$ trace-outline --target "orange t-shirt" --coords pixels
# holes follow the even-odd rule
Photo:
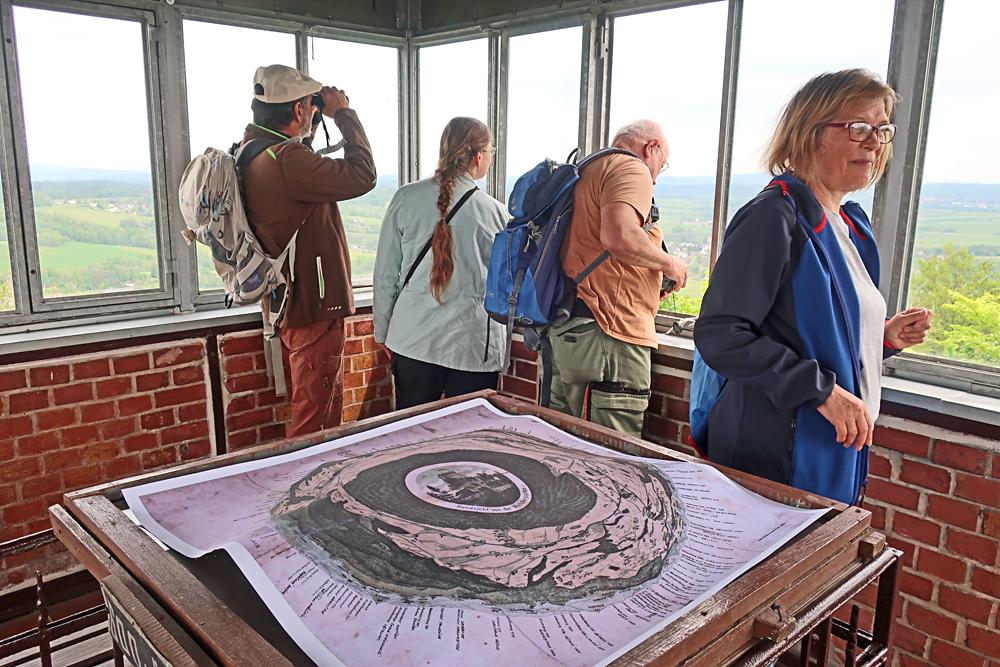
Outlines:
[[[562,266],[566,275],[571,277],[580,273],[605,250],[600,240],[601,207],[613,203],[627,203],[637,211],[634,224],[641,226],[649,213],[653,194],[653,183],[647,167],[638,159],[623,154],[614,154],[598,159],[582,170],[580,180],[574,191],[574,206],[572,224],[562,249]],[[597,323],[609,336],[625,342],[656,348],[655,319],[659,307],[662,273],[658,270],[625,264],[612,256],[590,273],[578,287],[577,295],[593,312]],[[660,247],[663,232],[655,224],[648,232],[652,243]]]

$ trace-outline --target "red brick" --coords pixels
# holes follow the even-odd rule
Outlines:
[[[916,510],[919,504],[920,494],[916,490],[876,478],[868,478],[867,495],[872,498],[894,506]]]
[[[124,451],[128,452],[132,452],[154,448],[159,445],[155,433],[141,433],[124,439],[123,444]]]
[[[108,359],[99,359],[91,361],[76,363],[72,367],[73,379],[82,379],[104,377],[110,375],[110,365]]]
[[[31,456],[59,449],[61,445],[60,434],[58,431],[50,431],[31,436],[26,436],[18,439],[17,444],[17,451],[20,456]]]
[[[54,404],[61,405],[86,402],[93,399],[93,384],[89,382],[85,382],[56,388],[53,391]]]
[[[931,517],[945,523],[973,530],[977,528],[980,511],[978,506],[948,497],[933,495],[928,495],[927,515]]]
[[[105,464],[104,468],[106,476],[111,480],[115,480],[135,474],[141,470],[141,463],[138,455],[128,455],[130,456],[119,457]]]
[[[252,355],[240,355],[232,357],[226,359],[223,365],[224,372],[227,376],[232,375],[237,375],[247,373],[254,370],[254,361]]]
[[[353,336],[358,337],[372,335],[374,334],[374,327],[372,319],[365,319],[363,320],[357,320],[353,322]]]
[[[981,474],[985,472],[988,459],[988,452],[974,447],[943,441],[936,441],[933,446],[932,461],[950,467],[974,473]]]
[[[230,416],[227,420],[227,430],[232,431],[239,431],[251,427],[271,423],[274,418],[274,414],[271,408],[266,408]]]
[[[168,371],[155,372],[138,375],[135,378],[136,389],[140,392],[150,391],[161,388],[166,387],[170,385],[170,375]]]
[[[371,370],[368,380],[369,384],[377,384],[388,378],[389,370],[387,366],[380,366]]]
[[[140,425],[143,430],[157,430],[165,427],[174,425],[176,421],[172,408],[144,414],[140,418]]]
[[[96,484],[102,481],[102,474],[100,465],[91,465],[72,468],[64,471],[63,477],[66,490],[72,490]]]
[[[344,355],[349,356],[363,353],[365,349],[362,339],[353,339],[345,341]]]
[[[652,414],[647,414],[645,420],[645,429],[650,435],[662,440],[672,442],[677,440],[678,431],[676,423]]]
[[[917,559],[918,565],[916,569],[921,573],[939,577],[955,583],[965,582],[967,566],[963,561],[930,549],[922,547]]]
[[[927,641],[927,634],[913,629],[906,626],[901,623],[896,623],[893,635],[894,645],[898,647],[914,653],[922,655]]]
[[[64,427],[76,423],[77,417],[74,409],[70,408],[57,408],[39,412],[35,415],[37,430],[42,431]]]
[[[44,455],[45,469],[46,473],[58,472],[78,465],[83,455],[83,447],[69,449],[61,449],[57,451],[50,452]]]
[[[24,416],[0,418],[0,440],[2,440],[32,433],[33,429],[32,421],[30,416]]]
[[[239,335],[223,338],[221,345],[221,351],[226,357],[235,355],[260,351],[263,347],[263,340],[262,336],[258,334],[252,335]]]
[[[940,545],[941,527],[937,524],[896,510],[893,521],[893,533],[929,545],[936,546]]]
[[[142,413],[152,408],[152,401],[149,396],[141,395],[118,400],[118,413],[123,417]]]
[[[17,393],[9,395],[9,412],[11,415],[43,409],[49,406],[48,390],[37,390],[32,391]]]
[[[519,360],[515,362],[515,374],[516,376],[531,382],[537,382],[538,378],[538,368],[536,364]]]
[[[689,417],[689,402],[676,399],[668,399],[666,409],[667,415],[668,417],[678,421],[688,421]]]
[[[254,373],[256,374],[244,375],[226,379],[226,388],[232,393],[238,393],[267,388],[269,385],[269,380],[265,373]]]
[[[106,440],[120,438],[133,433],[137,430],[136,419],[133,417],[126,417],[101,423],[100,425],[101,437]]]
[[[98,427],[92,423],[87,425],[80,426],[64,429],[62,433],[63,446],[67,447],[73,447],[89,443],[97,440],[98,436]]]
[[[114,373],[121,375],[146,370],[150,368],[149,353],[134,355],[113,359]]]
[[[12,459],[18,455],[15,447],[15,442],[12,438],[8,438],[0,440],[0,462]]]
[[[61,474],[55,473],[27,480],[23,484],[21,488],[21,497],[26,500],[40,496],[59,492],[63,490]]]
[[[378,364],[378,353],[364,353],[359,355],[354,355],[350,357],[350,366],[349,370],[345,365],[345,371],[355,372],[375,368]]]
[[[1000,631],[992,629],[979,628],[973,625],[968,625],[966,629],[966,645],[971,649],[978,652],[995,658],[1000,659]]]
[[[868,503],[866,507],[868,510],[872,512],[872,527],[884,532],[887,524],[886,518],[887,519],[888,510],[886,506]]]
[[[66,384],[70,379],[70,367],[67,365],[57,365],[34,368],[29,369],[29,379],[31,387],[37,387]]]
[[[274,440],[285,437],[286,430],[284,424],[278,423],[277,423],[264,426],[259,429],[259,441],[261,443]]]
[[[978,476],[959,473],[955,475],[957,483],[954,495],[995,507],[1000,507],[1000,480],[993,480]]]
[[[161,444],[167,445],[194,439],[207,437],[208,433],[208,424],[205,420],[200,422],[188,423],[161,431],[160,436]]]
[[[342,423],[349,423],[357,420],[360,414],[362,405],[359,403],[351,405],[345,405],[342,414]]]
[[[984,518],[983,529],[983,533],[996,539],[1000,539],[1000,513],[994,512],[987,512]]]
[[[993,566],[996,562],[997,552],[997,542],[992,539],[975,535],[948,527],[946,535],[946,544],[949,552],[960,554],[989,566]]]
[[[910,600],[907,604],[906,614],[909,625],[930,635],[950,641],[954,641],[957,627],[956,621],[950,618]]]
[[[43,499],[39,499],[4,508],[3,513],[3,518],[6,523],[11,524],[16,524],[40,517],[45,513],[47,506]]]
[[[179,369],[173,371],[172,377],[174,386],[181,386],[206,381],[204,368],[200,367],[187,367]]]
[[[503,376],[501,383],[502,391],[532,401],[536,400],[536,385],[528,382],[519,378],[515,378],[510,376]]]
[[[344,389],[351,389],[364,386],[363,373],[359,372],[344,373]]]
[[[392,383],[387,382],[379,385],[377,389],[376,396],[380,398],[393,396],[394,391]]]
[[[208,456],[211,452],[211,442],[206,439],[184,443],[179,446],[180,456],[182,460],[189,460]],[[282,429],[282,436],[285,434]]]
[[[101,381],[95,382],[96,398],[110,398],[132,393],[132,381],[131,377],[117,377]]]
[[[257,399],[269,392],[261,392],[258,394],[245,394],[233,397],[230,400],[226,410],[226,414],[234,414],[254,409],[257,404]],[[269,393],[273,396],[273,391]]]
[[[950,643],[935,640],[932,643],[929,657],[934,664],[949,667],[983,667],[985,663],[985,659]]]
[[[289,400],[289,396],[278,396],[274,390],[266,390],[256,394],[256,405],[261,407],[280,404]],[[252,410],[253,405],[249,406]]]
[[[119,443],[116,441],[111,441],[94,444],[85,448],[82,463],[86,465],[104,463],[114,459],[119,455]]]
[[[971,580],[972,586],[976,591],[983,593],[994,598],[1000,598],[1000,574],[994,573],[979,567],[974,567]]]
[[[366,403],[363,408],[364,416],[365,418],[382,415],[391,411],[391,403],[388,398],[384,398]]]
[[[921,457],[927,458],[930,442],[928,437],[916,434],[885,427],[876,426],[874,436],[874,441],[877,446]]]
[[[883,478],[888,479],[891,477],[892,467],[890,459],[886,457],[873,452],[870,454],[869,465],[869,470],[870,474]]]
[[[681,398],[685,397],[686,383],[684,379],[668,375],[658,374],[654,374],[652,383],[653,390],[677,397]]]
[[[958,615],[971,620],[986,624],[988,621],[992,605],[992,601],[943,584],[939,589],[938,598],[939,606]]]
[[[11,504],[17,499],[17,494],[16,487],[13,483],[5,485],[0,485],[0,507]],[[6,541],[1,535],[0,537],[0,542]]]
[[[20,370],[0,372],[0,391],[8,391],[27,387],[27,377],[26,370]]]
[[[103,421],[115,417],[115,404],[113,400],[109,402],[85,405],[80,407],[81,423],[89,423]]]
[[[258,435],[256,429],[250,429],[245,431],[228,433],[226,439],[230,451],[233,451],[251,446],[258,443]]]
[[[907,571],[902,571],[900,579],[900,590],[904,593],[928,601],[932,598],[934,585],[932,581]]]
[[[905,482],[944,493],[949,492],[951,481],[951,473],[946,469],[928,465],[904,458],[900,475],[900,479]]]
[[[154,367],[163,367],[179,365],[202,359],[203,349],[200,345],[189,345],[182,347],[174,347],[164,350],[153,352],[153,363]]]
[[[177,462],[177,453],[174,448],[171,447],[147,452],[142,454],[141,459],[143,469],[148,469],[171,464]]]
[[[23,457],[9,462],[5,462],[0,468],[0,483],[20,481],[30,478],[40,473],[41,467],[39,457]]]

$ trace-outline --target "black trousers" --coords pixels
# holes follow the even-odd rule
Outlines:
[[[461,371],[417,360],[393,353],[391,361],[391,367],[395,382],[396,409],[401,409],[439,400],[442,396],[451,397],[487,389],[497,389],[499,372],[481,372]]]

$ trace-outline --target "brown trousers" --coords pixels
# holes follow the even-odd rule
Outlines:
[[[337,426],[341,423],[343,407],[343,373],[342,363],[345,344],[345,321],[341,319],[317,322],[307,326],[281,329],[280,334],[282,342],[289,352],[289,368],[292,410],[291,423],[287,432],[288,437],[303,435]]]

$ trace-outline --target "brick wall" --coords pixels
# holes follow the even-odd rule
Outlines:
[[[0,543],[49,528],[47,507],[60,502],[63,493],[215,453],[222,441],[215,433],[207,333],[205,337],[128,347],[117,350],[0,366]],[[239,449],[283,437],[290,412],[287,397],[278,397],[266,373],[260,329],[218,335],[222,405],[228,450]],[[392,383],[385,354],[374,344],[371,314],[351,316],[346,322],[344,422],[379,414],[392,410]],[[31,580],[36,567],[49,575],[75,567],[75,560],[58,545],[53,545],[0,561],[0,592]]]
[[[60,501],[65,492],[183,461],[209,455],[212,449],[205,346],[202,340],[185,340],[167,344],[132,348],[120,352],[82,355],[55,360],[0,367],[0,543],[48,528],[47,507]],[[40,554],[26,554],[0,563],[0,590],[23,582],[41,562]],[[67,565],[65,559],[44,560],[46,571],[55,571]]]
[[[874,526],[886,533],[889,544],[903,551],[893,666],[1000,667],[1000,499],[1000,441],[979,438],[893,417],[880,417],[876,430],[866,507],[872,511]],[[673,367],[677,361],[655,353],[651,400],[646,415],[644,433],[646,439],[693,454],[688,443],[690,372]],[[515,343],[513,375],[502,378],[503,393],[533,401],[537,393],[536,375],[525,367],[536,363],[536,356]],[[868,588],[854,600],[861,606],[860,621],[870,629],[875,590]],[[840,610],[837,616],[847,621],[849,607]]]
[[[290,418],[289,396],[275,395],[273,380],[267,376],[261,333],[257,330],[224,335],[219,338],[223,394],[223,405],[229,450],[233,451],[283,437]],[[393,403],[393,387],[386,355],[374,341],[371,315],[349,317],[345,324],[344,389],[343,421],[347,422],[392,411]]]

